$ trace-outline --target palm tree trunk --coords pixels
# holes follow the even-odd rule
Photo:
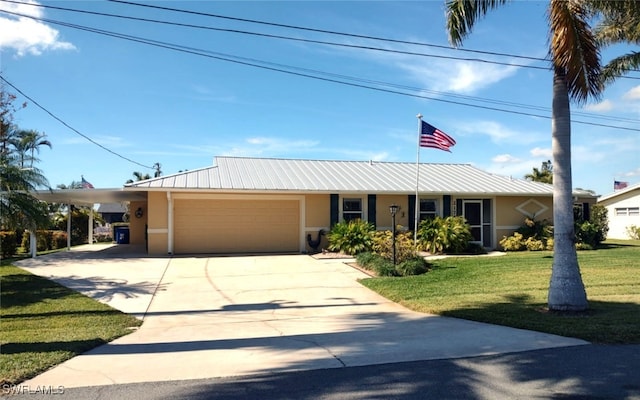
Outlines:
[[[569,98],[565,74],[557,68],[554,74],[553,91],[552,120],[553,185],[554,253],[553,264],[548,296],[548,306],[550,310],[561,311],[585,311],[588,307],[586,293],[579,268],[575,243],[572,189],[571,156],[571,132]]]

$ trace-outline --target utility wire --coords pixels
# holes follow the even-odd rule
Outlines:
[[[452,104],[507,113],[546,119],[552,119],[549,115],[534,114],[520,111],[510,110],[437,98],[417,94],[382,88],[317,76],[307,73],[297,72],[269,66],[278,64],[269,63],[257,60],[242,58],[174,44],[122,34],[84,26],[11,12],[7,13],[49,23],[131,41],[158,47],[233,63],[303,77],[355,87],[411,97],[425,99]],[[572,120],[574,123],[633,131],[640,131],[639,129],[576,120]],[[341,75],[330,74],[319,71],[305,70],[320,74],[358,81],[358,78],[348,77]],[[284,66],[291,69],[295,69],[295,67]],[[256,63],[266,64],[261,65]]]
[[[11,87],[27,99],[63,125],[82,137],[106,151],[114,155],[127,161],[142,167],[150,169],[154,169],[154,167],[148,166],[135,161],[120,154],[112,150],[97,142],[91,138],[84,134],[80,132],[55,115],[43,106],[22,91],[6,79],[0,74],[0,79]]]
[[[407,55],[474,62],[515,67],[543,70],[549,71],[550,67],[535,66],[526,64],[517,64],[513,63],[488,60],[477,58],[469,58],[440,55],[423,53],[369,46],[333,42],[262,33],[246,31],[236,29],[218,28],[207,26],[183,23],[115,14],[73,9],[61,7],[18,2],[10,0],[0,0],[4,2],[29,5],[59,10],[94,15],[161,24],[223,32],[233,33],[256,36],[275,39],[279,39],[309,43],[375,51]],[[540,59],[537,61],[549,61],[544,59]],[[446,48],[449,50],[456,50],[451,48]]]
[[[550,61],[550,59],[537,57],[523,56],[506,53],[487,51],[459,48],[453,48],[449,46],[439,45],[421,42],[410,41],[349,33],[285,24],[276,23],[258,20],[235,17],[231,17],[222,15],[168,7],[133,2],[122,0],[106,0],[110,2],[162,10],[210,17],[264,25],[299,30],[321,33],[364,39],[368,39],[396,43],[430,47],[489,55],[526,59],[536,61]],[[621,78],[636,79],[640,79],[635,77],[620,76]],[[3,1],[12,1],[10,0],[0,0]],[[631,70],[637,72],[640,70]]]

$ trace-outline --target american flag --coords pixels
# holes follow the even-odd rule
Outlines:
[[[628,182],[616,181],[614,181],[614,190],[618,190],[626,188],[628,186]]]
[[[94,189],[94,186],[89,182],[82,176],[81,177],[81,185],[83,189]]]
[[[455,145],[456,141],[450,136],[440,130],[429,124],[421,120],[420,147],[434,148],[450,152],[449,148]]]

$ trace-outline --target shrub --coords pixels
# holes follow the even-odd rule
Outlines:
[[[584,244],[590,246],[592,249],[601,243],[601,233],[600,229],[596,225],[589,221],[584,221],[580,223],[576,223],[575,232],[577,244]]]
[[[424,258],[418,256],[404,261],[396,265],[395,269],[398,275],[402,276],[406,276],[417,275],[425,273],[428,271],[428,265]]]
[[[506,251],[521,251],[526,248],[525,241],[522,234],[518,232],[515,232],[514,235],[507,237],[505,236],[500,242],[500,246]]]
[[[401,276],[416,275],[424,273],[428,271],[428,263],[421,257],[417,256],[405,260],[401,263],[399,263],[394,266],[392,261],[381,256],[370,252],[364,252],[356,255],[356,260],[361,267],[374,272],[379,276]]]
[[[596,205],[591,206],[591,210],[590,217],[589,221],[595,226],[598,232],[595,239],[596,245],[600,245],[606,239],[609,228],[608,225],[608,219],[607,210],[605,206],[598,204],[594,204]]]
[[[372,251],[386,259],[393,261],[393,237],[391,231],[378,231],[373,234]],[[417,256],[416,249],[410,232],[402,232],[400,233],[396,233],[396,262],[399,263]]]
[[[469,226],[464,218],[459,216],[455,217],[451,216],[444,218],[436,216],[435,218],[423,220],[420,224],[417,235],[420,248],[434,254],[446,252],[453,253],[460,253],[466,248],[468,243],[472,238]]]
[[[526,217],[524,223],[516,232],[520,233],[525,239],[532,238],[538,239],[543,241],[548,238],[553,236],[552,230],[550,224],[547,220],[537,221],[531,218]]]
[[[351,255],[355,255],[361,252],[370,250],[372,246],[373,233],[375,229],[373,225],[365,221],[359,220],[353,220],[338,223],[334,225],[327,236],[329,243],[329,249],[333,251],[339,251]]]
[[[593,250],[593,246],[589,245],[591,244],[583,243],[576,243],[576,249],[579,250]]]
[[[548,238],[546,242],[546,250],[553,251],[554,247],[554,239],[552,238]]]
[[[37,251],[46,251],[52,249],[52,240],[53,236],[52,231],[42,230],[37,230],[36,235]]]
[[[52,249],[58,249],[65,248],[67,245],[67,238],[68,236],[66,232],[62,231],[52,231]]]
[[[7,258],[12,256],[16,253],[17,247],[17,239],[15,231],[0,231],[0,253],[2,256],[2,258]]]
[[[631,239],[640,240],[640,228],[639,226],[631,225],[626,228],[626,231],[628,235]]]
[[[529,237],[525,242],[526,249],[530,251],[540,251],[545,250],[545,243],[541,240],[536,239],[532,237]]]

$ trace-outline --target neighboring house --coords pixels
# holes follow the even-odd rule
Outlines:
[[[631,239],[627,232],[627,228],[631,226],[640,226],[640,183],[639,183],[603,196],[598,199],[598,204],[606,207],[609,224],[609,230],[606,238],[617,239]]]
[[[129,209],[141,211],[130,222],[130,239],[132,244],[147,244],[149,254],[304,252],[311,250],[307,243],[307,234],[316,239],[319,229],[328,230],[337,222],[359,218],[371,222],[378,230],[391,229],[390,204],[400,205],[395,224],[413,230],[416,204],[420,219],[436,216],[462,215],[468,220],[475,241],[488,248],[496,248],[501,237],[510,235],[528,218],[552,220],[552,185],[492,174],[466,164],[421,164],[418,186],[419,197],[416,201],[416,164],[407,162],[341,161],[216,157],[214,166],[126,184],[123,193],[135,194],[147,200],[131,201]],[[587,215],[596,197],[585,191],[576,191],[574,196]]]
[[[105,222],[110,224],[119,222],[123,222],[123,217],[127,210],[126,206],[121,203],[101,203],[97,209],[97,213],[101,215]]]

